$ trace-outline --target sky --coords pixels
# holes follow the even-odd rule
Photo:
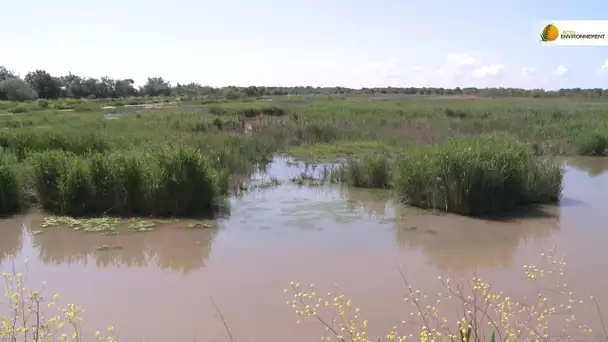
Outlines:
[[[149,77],[161,76],[174,84],[194,82],[214,86],[238,85],[291,86],[296,85],[362,87],[507,87],[556,89],[561,88],[608,88],[608,46],[546,46],[539,42],[541,25],[551,20],[608,20],[608,1],[596,0],[561,1],[425,0],[414,1],[278,0],[223,0],[219,1],[199,0],[120,0],[91,1],[73,0],[0,0],[0,21],[5,29],[0,47],[0,64],[24,76],[29,70],[44,69],[54,75],[74,74],[93,77],[133,78],[140,85]]]

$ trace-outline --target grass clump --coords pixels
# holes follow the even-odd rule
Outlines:
[[[255,118],[261,115],[262,111],[260,109],[256,108],[245,108],[247,109],[243,109],[240,111],[242,115],[248,118]]]
[[[469,138],[452,139],[435,147],[418,150],[404,156],[397,169],[396,184],[397,192],[403,201],[417,207],[438,209],[459,214],[475,216],[506,211],[523,204],[552,202],[558,200],[561,194],[563,173],[560,167],[548,162],[539,161],[524,144],[511,137],[499,134]]]
[[[68,152],[54,150],[34,154],[28,161],[32,166],[32,176],[35,190],[41,205],[44,209],[58,215],[80,216],[102,214],[109,214],[116,216],[150,215],[155,216],[206,216],[213,215],[220,197],[226,194],[228,185],[226,172],[213,170],[197,149],[189,148],[179,148],[172,150],[167,149],[152,153],[116,152],[86,156],[78,156]]]
[[[210,114],[215,115],[226,115],[228,112],[229,111],[225,108],[220,107],[217,106],[209,107],[209,109],[208,110]]]
[[[261,109],[262,114],[270,116],[283,116],[287,113],[286,112],[283,108],[275,107],[266,107]]]
[[[91,112],[98,111],[102,108],[99,104],[91,102],[86,102],[84,103],[78,104],[74,106],[74,111],[77,112]]]
[[[580,142],[578,152],[579,155],[590,156],[602,156],[606,154],[606,150],[608,147],[608,140],[606,137],[596,134],[586,138]]]
[[[0,215],[12,214],[18,212],[22,206],[22,180],[19,172],[17,169],[17,161],[14,155],[0,148]]]
[[[378,156],[366,156],[359,160],[351,159],[345,164],[332,171],[332,177],[333,179],[347,184],[354,187],[371,188],[389,188],[391,185],[391,164],[387,156],[380,155]]]

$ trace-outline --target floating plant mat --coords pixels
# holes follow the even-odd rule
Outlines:
[[[77,218],[62,216],[50,216],[44,218],[41,224],[41,228],[53,227],[65,225],[75,230],[90,232],[111,233],[117,233],[119,229],[123,227],[132,232],[145,232],[153,230],[157,225],[175,222],[178,220],[156,220],[134,219],[124,219],[112,217],[90,218]]]
[[[210,222],[196,222],[198,223],[193,223],[188,225],[187,228],[200,229],[210,228],[214,228],[217,226]]]

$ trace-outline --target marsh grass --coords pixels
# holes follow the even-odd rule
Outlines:
[[[346,164],[341,165],[331,171],[331,178],[335,181],[342,182],[354,187],[369,188],[388,188],[392,186],[392,172],[393,166],[390,162],[388,157],[383,155],[365,156],[360,159],[349,159]]]
[[[534,146],[536,154],[602,154],[607,149],[600,139],[581,150],[582,140],[599,132],[608,131],[608,122],[602,102],[577,100],[489,99],[466,101],[450,99],[439,100],[395,97],[381,101],[364,97],[300,97],[296,100],[286,97],[272,98],[275,105],[269,106],[269,101],[217,101],[208,106],[195,103],[202,109],[193,111],[189,108],[136,108],[137,116],[125,115],[113,120],[104,119],[104,112],[97,109],[100,104],[123,105],[130,99],[98,100],[37,101],[22,103],[0,103],[0,107],[31,106],[39,109],[21,114],[0,116],[0,136],[0,146],[15,154],[22,164],[29,164],[28,155],[51,151],[73,153],[83,160],[70,169],[75,181],[63,184],[72,189],[74,211],[89,212],[86,208],[75,208],[79,198],[90,197],[86,192],[93,173],[88,171],[93,155],[147,155],[155,149],[190,147],[198,150],[213,169],[232,176],[245,174],[265,163],[277,151],[287,152],[305,160],[323,161],[346,157],[361,161],[348,165],[352,177],[342,177],[346,183],[361,186],[393,187],[405,183],[411,184],[407,193],[401,191],[402,198],[424,206],[446,208],[446,199],[457,212],[474,211],[466,208],[477,203],[468,191],[493,177],[487,176],[498,172],[481,172],[476,166],[487,164],[453,148],[449,165],[434,164],[423,157],[438,159],[439,152],[429,152],[426,147],[438,144],[445,150],[455,137],[473,138],[497,132],[507,132],[526,145]],[[556,180],[557,174],[548,167],[536,172],[526,172],[535,189],[528,192],[526,201],[542,201],[553,196]],[[445,171],[463,166],[453,161],[460,158],[476,172],[487,177],[482,183],[471,181],[465,186],[443,191],[437,178],[448,172],[454,180],[457,171]],[[415,176],[405,177],[392,162],[403,159],[404,154],[412,155],[411,160],[418,158],[422,165],[407,171]],[[151,212],[141,208],[146,202],[132,200],[128,206],[121,200],[115,203],[123,212]],[[92,207],[108,207],[115,194],[103,190]],[[62,107],[92,106],[93,110],[86,113],[58,111]],[[479,211],[511,206],[512,199],[499,203],[492,203]],[[385,155],[391,162],[389,168],[378,160],[367,164],[362,161],[375,159],[377,155]],[[434,177],[424,176],[415,171],[423,167],[436,173]],[[138,166],[131,166],[131,180],[141,176],[132,170],[145,170]],[[500,156],[487,159],[504,166],[506,162],[497,163],[505,154],[499,150]],[[146,171],[154,174],[158,168],[155,161]],[[133,199],[152,195],[131,193]],[[470,140],[472,148],[477,151],[479,143]],[[423,152],[409,153],[417,148],[424,148]],[[133,108],[124,108],[120,111],[132,113]],[[134,157],[128,157],[129,163],[136,163]],[[491,152],[478,154],[488,156]]]
[[[563,171],[559,166],[538,159],[526,145],[509,136],[496,134],[473,138],[465,138],[453,139],[437,146],[413,151],[405,155],[398,163],[395,180],[397,193],[404,202],[417,207],[438,209],[459,214],[474,216],[507,211],[524,204],[553,202],[558,200],[561,194]]]
[[[5,215],[18,212],[23,206],[23,181],[16,158],[10,153],[0,148],[0,215]]]
[[[228,184],[226,171],[212,169],[199,151],[193,148],[181,148],[174,150],[168,148],[155,152],[146,153],[132,152],[117,152],[79,156],[63,151],[47,151],[34,154],[26,161],[32,166],[31,173],[35,190],[42,208],[54,214],[76,216],[105,214],[121,216],[145,215],[160,216],[212,216],[226,193]]]
[[[592,135],[584,137],[581,141],[578,150],[578,154],[588,156],[604,156],[608,147],[608,139],[604,136],[597,134]]]

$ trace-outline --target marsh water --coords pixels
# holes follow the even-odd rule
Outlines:
[[[415,210],[396,203],[388,191],[354,189],[337,186],[300,186],[288,180],[301,172],[301,167],[280,159],[271,164],[264,177],[273,177],[283,182],[280,186],[252,191],[231,199],[230,215],[203,229],[187,228],[188,221],[173,222],[153,231],[108,235],[78,231],[65,227],[40,227],[44,215],[37,212],[0,221],[0,271],[10,271],[14,262],[18,269],[28,259],[28,283],[35,285],[46,281],[45,293],[61,293],[61,303],[74,302],[85,308],[85,332],[114,325],[117,339],[124,341],[230,341],[215,304],[224,317],[235,341],[314,341],[323,336],[323,329],[313,323],[295,324],[297,318],[284,291],[292,280],[303,284],[314,283],[319,293],[327,293],[336,284],[370,322],[369,335],[386,333],[413,310],[402,300],[406,290],[398,267],[412,285],[430,293],[441,292],[438,275],[468,276],[476,273],[513,297],[527,295],[522,265],[539,263],[539,255],[556,245],[558,253],[566,253],[567,267],[563,281],[582,295],[593,294],[602,302],[608,303],[608,237],[606,204],[608,197],[608,159],[577,158],[566,161],[563,198],[560,204],[527,209],[514,216],[482,220]],[[590,313],[578,318],[593,326],[597,319]],[[100,249],[104,245],[121,248]]]

